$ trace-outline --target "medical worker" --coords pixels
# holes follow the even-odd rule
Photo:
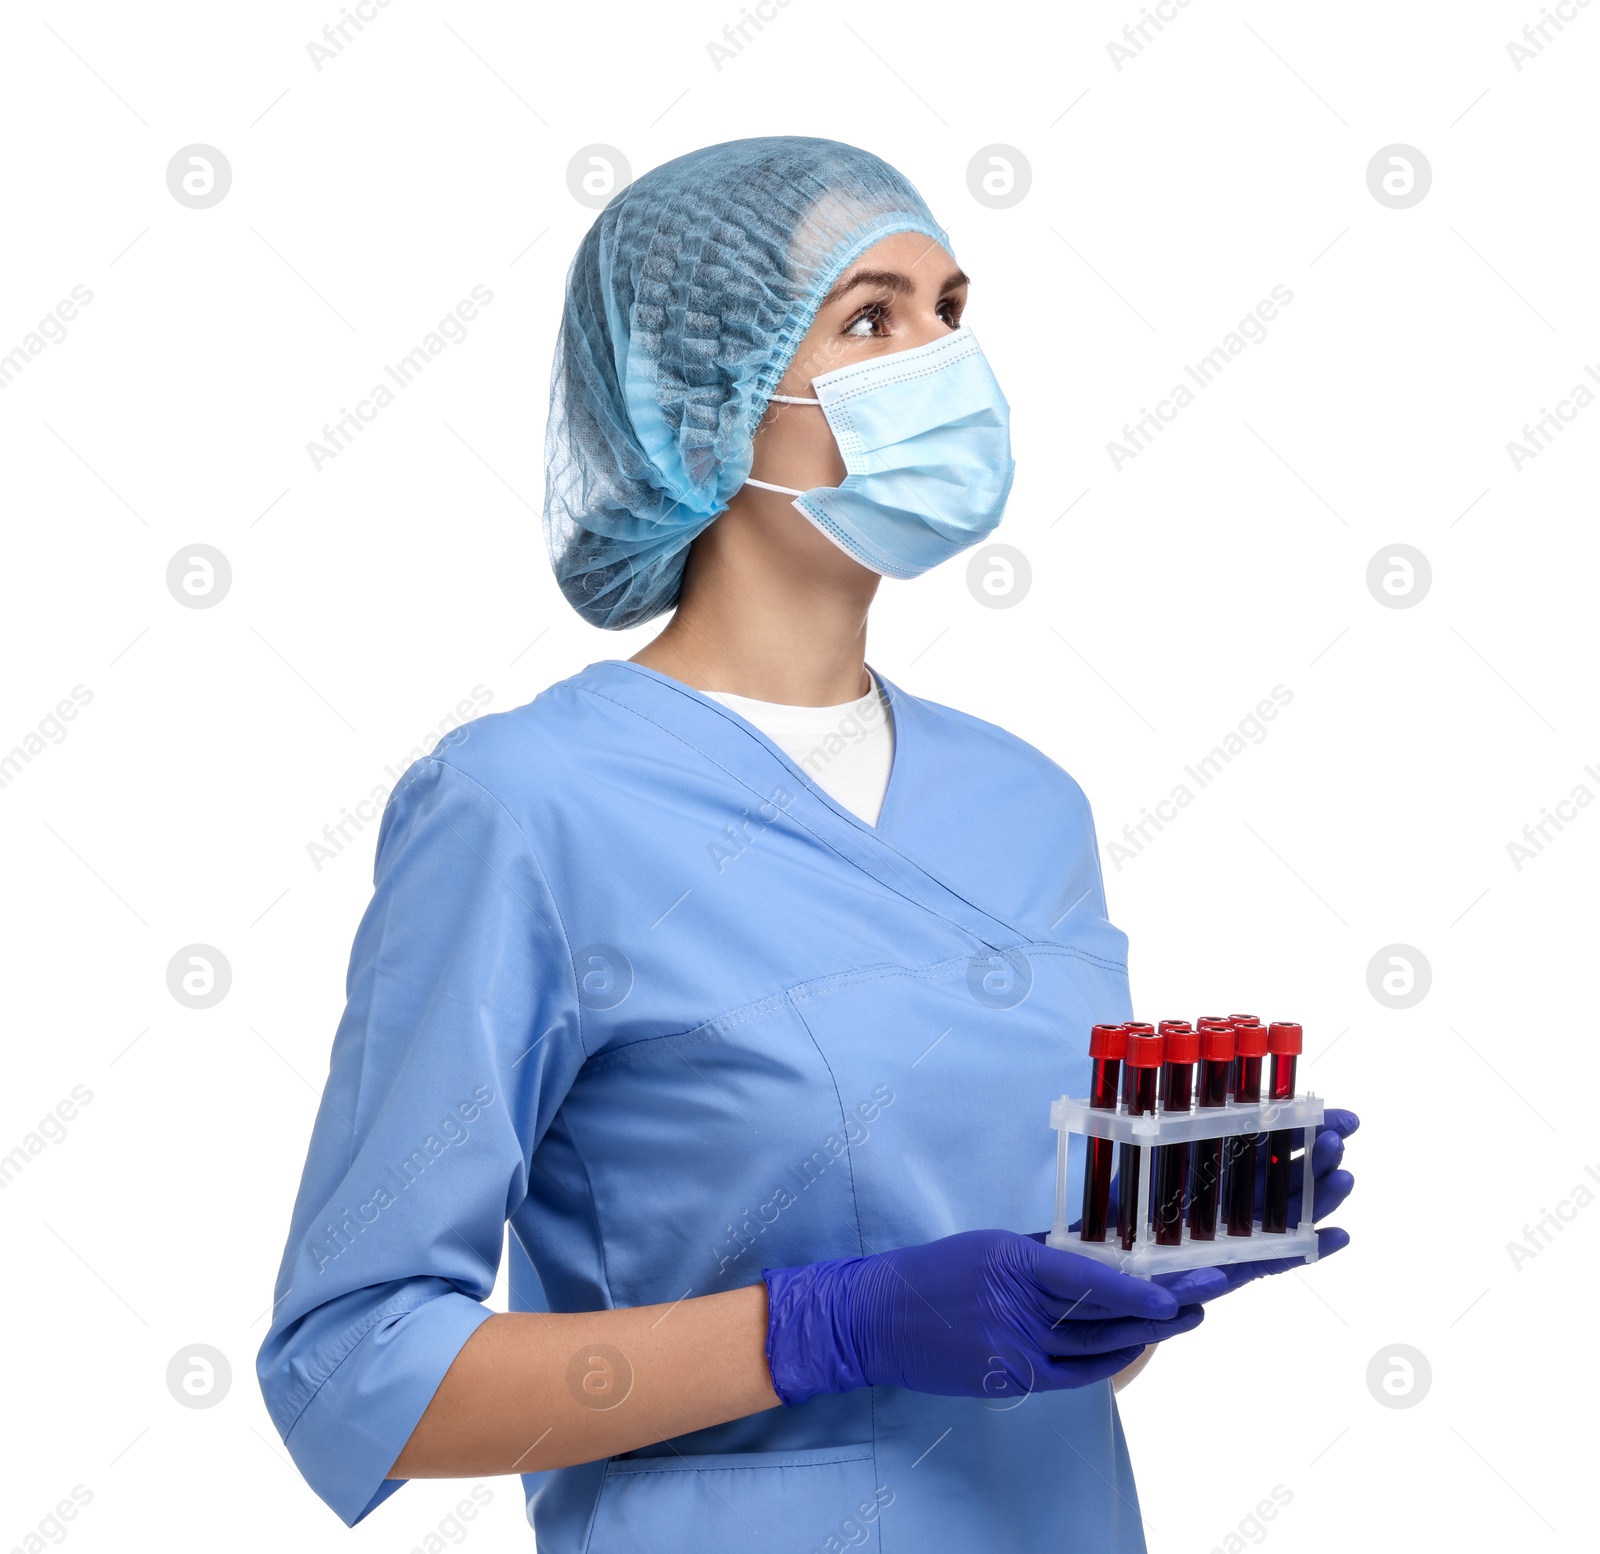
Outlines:
[[[983,540],[1002,519],[1013,475],[1006,400],[965,317],[970,282],[915,188],[876,156],[833,141],[782,136],[717,145],[654,168],[612,199],[581,243],[568,278],[548,429],[547,538],[562,592],[586,621],[612,629],[672,618],[632,660],[603,659],[516,709],[467,724],[407,771],[382,817],[371,903],[355,936],[347,992],[258,1370],[272,1417],[306,1480],[351,1525],[411,1479],[522,1473],[541,1554],[717,1554],[730,1550],[1139,1551],[1146,1545],[1111,1379],[1201,1322],[1205,1302],[1280,1263],[1137,1280],[1041,1243],[1055,1184],[1048,1100],[1084,1088],[1089,1026],[1131,1018],[1124,935],[1108,921],[1089,807],[1075,782],[1035,748],[979,718],[907,694],[865,663],[867,614],[882,578],[912,579]],[[1312,1153],[1319,1213],[1350,1191],[1339,1157],[1355,1118],[1333,1112]],[[488,1310],[510,1224],[510,1312]]]

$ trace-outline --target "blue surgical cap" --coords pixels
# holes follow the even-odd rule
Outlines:
[[[910,230],[950,245],[911,182],[882,160],[858,148],[826,139],[780,136],[737,140],[697,150],[646,172],[611,199],[584,237],[570,269],[552,376],[544,524],[552,564],[565,598],[590,623],[615,630],[639,625],[677,604],[687,549],[749,477],[754,431],[826,293],[855,259],[887,235]]]

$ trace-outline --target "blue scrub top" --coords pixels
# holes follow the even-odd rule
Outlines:
[[[352,1526],[400,1486],[384,1479],[461,1346],[486,1316],[509,1220],[512,1310],[581,1311],[665,1302],[755,1284],[762,1269],[867,1253],[988,1226],[1030,1233],[1049,1225],[1055,1189],[1049,1099],[1086,1090],[1088,1027],[1130,1018],[1124,935],[1107,921],[1091,815],[1079,786],[1041,752],[993,725],[882,684],[894,716],[895,760],[878,825],[869,826],[830,797],[758,730],[712,698],[645,667],[613,659],[594,664],[518,709],[477,719],[409,769],[389,801],[378,838],[373,897],[354,939],[347,993],[257,1372],[275,1425],[312,1488]],[[541,1554],[720,1554],[720,1550],[1143,1551],[1137,1496],[1110,1383],[1001,1401],[938,1397],[882,1386],[769,1411],[591,1464],[524,1477]]]

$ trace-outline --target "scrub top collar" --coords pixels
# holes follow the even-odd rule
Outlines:
[[[892,834],[902,791],[911,784],[916,767],[932,747],[918,699],[903,692],[874,670],[894,716],[896,746],[888,787],[877,827],[867,824],[821,788],[771,740],[729,708],[680,681],[628,660],[603,660],[591,665],[575,679],[592,693],[616,701],[680,739],[748,790],[757,804],[769,803],[780,775],[798,787],[784,807],[787,817],[826,847],[897,894],[944,918],[982,943],[999,949],[1030,940],[1027,930],[961,892],[899,846]]]
[[[913,720],[904,715],[906,696],[870,663],[865,666],[882,692],[893,723],[894,748],[888,780],[876,825],[871,825],[836,800],[762,731],[729,707],[684,682],[629,660],[607,659],[589,666],[590,670],[613,668],[640,674],[673,691],[679,692],[727,719],[773,754],[811,793],[849,823],[873,836],[887,835],[899,808],[898,797],[907,785],[902,775],[908,759],[904,756],[906,739],[917,740],[910,728]]]

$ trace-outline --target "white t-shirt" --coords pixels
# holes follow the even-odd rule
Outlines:
[[[828,707],[795,706],[766,702],[717,691],[705,692],[759,729],[825,791],[871,826],[877,824],[892,767],[894,747],[892,714],[876,678],[869,693],[855,701]]]

